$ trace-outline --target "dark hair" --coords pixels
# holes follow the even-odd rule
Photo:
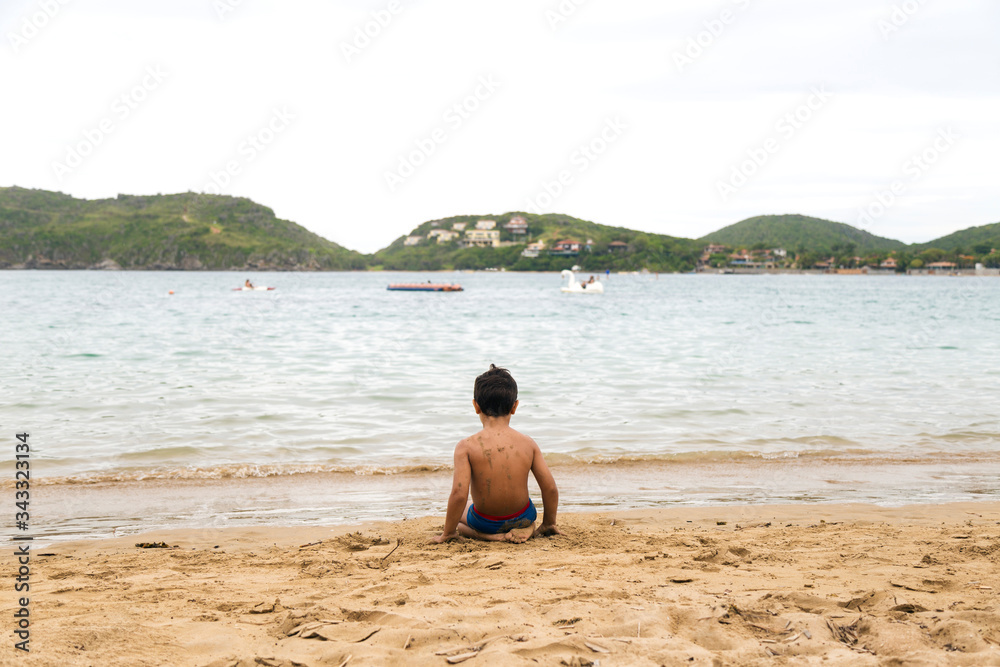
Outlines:
[[[497,367],[492,363],[490,369],[476,378],[474,388],[474,398],[483,414],[492,417],[497,417],[509,415],[517,399],[517,384],[507,369]]]

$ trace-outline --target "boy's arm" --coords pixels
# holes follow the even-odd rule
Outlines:
[[[558,490],[554,479],[536,443],[533,442],[534,450],[531,471],[541,491],[543,507],[543,519],[541,525],[535,530],[534,535],[545,535],[562,534],[556,527],[556,519],[558,507]]]
[[[439,543],[458,537],[457,527],[462,514],[466,507],[467,503],[471,480],[471,465],[464,441],[456,447],[454,458],[454,472],[452,489],[449,497],[446,518],[442,534],[431,541]]]

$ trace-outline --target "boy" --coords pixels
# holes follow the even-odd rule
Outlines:
[[[559,491],[536,443],[530,438],[510,428],[509,423],[518,405],[516,383],[508,371],[491,364],[490,369],[475,379],[473,406],[483,426],[481,431],[463,440],[456,446],[453,483],[443,533],[430,541],[440,543],[462,536],[485,540],[521,543],[534,536],[561,534],[555,526]],[[541,525],[532,531],[537,514],[528,492],[527,481],[530,470],[541,490],[544,513]],[[471,489],[472,501],[466,504]]]

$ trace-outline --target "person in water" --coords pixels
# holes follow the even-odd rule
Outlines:
[[[430,541],[441,543],[461,536],[490,541],[524,542],[531,537],[561,534],[556,525],[558,498],[557,486],[537,444],[533,440],[510,427],[510,421],[518,406],[516,383],[508,370],[491,365],[490,369],[475,379],[473,407],[483,426],[481,431],[459,442],[454,452],[454,475],[443,532]],[[542,524],[533,528],[538,514],[529,496],[527,484],[529,471],[540,487],[543,510]]]
[[[243,285],[247,288],[253,289],[254,286],[253,285],[249,279],[246,279],[245,281],[245,285]]]

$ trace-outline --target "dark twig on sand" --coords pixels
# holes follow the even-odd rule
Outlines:
[[[381,559],[382,561],[383,562],[391,556],[399,547],[402,543],[402,539],[397,539],[397,542],[393,549]]]

